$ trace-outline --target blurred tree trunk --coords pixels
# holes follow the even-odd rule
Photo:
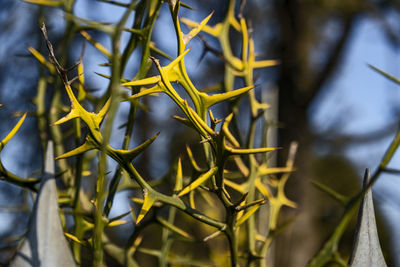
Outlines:
[[[284,148],[278,159],[280,166],[285,163],[290,142],[299,141],[299,147],[296,159],[296,171],[289,181],[286,191],[287,195],[298,203],[299,207],[295,213],[299,215],[290,230],[285,232],[282,237],[278,239],[277,244],[276,266],[304,266],[321,245],[326,235],[320,234],[314,218],[317,201],[311,196],[313,192],[310,181],[313,177],[312,164],[314,160],[313,152],[311,147],[313,138],[309,123],[308,112],[314,98],[318,94],[334,72],[342,56],[345,46],[354,24],[355,13],[343,11],[340,18],[342,30],[328,51],[327,59],[322,68],[312,68],[310,60],[318,33],[316,31],[320,25],[315,25],[315,19],[310,16],[321,15],[315,12],[316,7],[299,0],[287,0],[285,1],[276,1],[275,6],[277,13],[280,29],[277,47],[277,58],[281,59],[280,73],[278,78],[279,96],[279,121],[284,125],[279,131],[279,145]]]

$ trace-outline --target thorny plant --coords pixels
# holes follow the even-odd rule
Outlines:
[[[241,262],[254,266],[265,266],[267,251],[276,236],[290,221],[281,223],[278,217],[283,206],[295,208],[296,204],[287,198],[284,191],[285,185],[293,169],[296,144],[291,147],[286,166],[280,167],[270,166],[267,156],[255,157],[260,153],[267,153],[277,148],[255,148],[256,122],[262,119],[266,129],[269,123],[263,113],[268,106],[256,99],[253,69],[278,65],[278,60],[256,60],[253,37],[243,16],[244,0],[237,17],[235,13],[236,0],[231,0],[225,19],[212,27],[207,24],[212,14],[199,23],[179,17],[179,7],[189,8],[182,2],[170,0],[166,3],[157,0],[137,1],[127,4],[106,0],[100,1],[124,7],[126,11],[117,24],[112,25],[80,18],[73,15],[74,0],[24,0],[38,5],[59,7],[65,11],[67,21],[59,56],[55,53],[43,22],[41,28],[49,53],[49,59],[32,46],[28,48],[31,53],[41,64],[41,72],[34,101],[43,148],[49,139],[54,141],[61,184],[59,191],[60,216],[64,219],[64,212],[72,209],[74,226],[69,225],[63,220],[66,235],[71,241],[72,250],[77,264],[82,262],[82,246],[91,249],[93,266],[103,266],[105,261],[104,251],[122,265],[139,266],[134,255],[138,252],[157,257],[160,266],[183,262],[194,265],[225,264],[236,266]],[[172,100],[185,116],[173,116],[178,121],[197,132],[208,167],[201,168],[195,158],[188,143],[185,158],[176,160],[171,168],[175,183],[169,194],[156,189],[167,180],[151,181],[150,177],[143,177],[131,162],[157,139],[157,134],[133,149],[129,149],[138,109],[145,106],[140,99],[145,95],[164,93]],[[195,87],[186,70],[185,57],[191,51],[186,45],[201,32],[219,40],[221,53],[204,42],[205,46],[225,63],[225,73],[222,85],[201,91]],[[85,89],[85,77],[82,57],[72,68],[65,68],[69,45],[76,34],[82,36],[107,58],[111,75],[98,74],[109,79],[108,89],[102,97],[96,98]],[[188,214],[193,220],[215,228],[213,232],[202,240],[210,244],[222,235],[228,242],[230,249],[217,259],[210,254],[208,262],[177,255],[173,248],[173,243],[180,238],[187,242],[198,242],[184,229],[176,225],[176,211]],[[156,55],[167,57],[151,40],[152,31],[163,4],[168,4],[176,35],[177,57],[165,66],[161,66]],[[337,251],[338,242],[363,193],[350,201],[348,212],[332,238],[309,266],[321,266],[330,261],[342,263]],[[143,198],[132,199],[141,209],[137,216],[134,209],[111,219],[109,215],[117,191],[142,189]],[[120,103],[129,100],[130,108],[121,149],[114,148],[109,144],[114,119]],[[122,248],[112,243],[104,232],[105,228],[127,223],[120,219],[130,213],[136,225],[126,245]],[[251,118],[248,136],[241,136],[235,120],[238,116],[240,99],[243,95],[248,95]],[[3,180],[36,192],[39,179],[17,177],[0,164],[0,173]],[[161,225],[160,249],[150,249],[141,244],[145,238],[144,231],[151,224]],[[141,57],[139,70],[133,78],[127,79],[122,76],[129,59],[137,47],[141,47]],[[60,125],[72,120],[76,148],[65,153],[64,133]],[[232,51],[228,32],[233,29],[242,36],[241,56],[236,57]],[[215,118],[210,108],[221,102],[228,102],[232,112],[221,119]],[[100,31],[110,36],[112,41],[111,51],[93,38],[87,30]],[[94,195],[86,194],[81,184],[84,175],[88,173],[96,178]],[[1,142],[0,151],[18,130],[26,117],[25,113],[15,127]],[[107,157],[119,163],[113,175],[107,182]],[[184,177],[181,160],[189,160],[194,175]],[[65,109],[61,101],[65,91],[70,101],[69,113],[60,119],[60,115]],[[123,49],[120,45],[123,31],[131,33],[128,43]],[[201,208],[196,203],[196,195],[208,200],[208,208]],[[379,175],[393,154],[393,150],[386,157],[378,174],[374,175],[371,184]],[[224,212],[220,219],[216,219],[213,210],[222,205]],[[265,204],[268,208],[266,217],[257,217],[260,207]],[[128,28],[125,24],[132,11],[135,11],[132,27]],[[156,68],[159,75],[147,77],[152,63]],[[237,89],[234,81],[241,77],[246,87]],[[175,89],[178,82],[188,95],[187,99]],[[339,195],[321,185],[316,186],[342,200]],[[181,22],[192,29],[186,34],[182,33]],[[68,79],[68,73],[77,68],[76,78]],[[87,170],[97,162],[97,173],[91,173]],[[86,127],[87,133],[82,145],[82,127]],[[51,95],[50,107],[46,108],[46,95]],[[93,153],[84,153],[90,150],[98,150],[95,161]],[[261,232],[262,225],[268,225],[266,234]],[[51,83],[53,92],[49,94],[47,88]],[[89,112],[85,106],[90,108],[97,112]],[[71,157],[75,157],[75,161],[66,161]],[[399,145],[395,140],[392,149]]]

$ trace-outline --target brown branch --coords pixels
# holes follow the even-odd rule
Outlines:
[[[83,57],[82,58],[82,53],[81,56],[78,62],[77,62],[72,66],[66,69],[65,69],[61,66],[56,58],[53,47],[48,37],[47,30],[45,24],[46,23],[43,23],[40,28],[44,37],[49,53],[49,59],[56,69],[57,72],[63,82],[65,86],[69,86],[72,82],[78,78],[78,77],[73,78],[71,81],[68,79],[68,72],[76,68],[81,62]]]

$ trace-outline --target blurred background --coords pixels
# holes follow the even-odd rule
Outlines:
[[[394,0],[353,0],[343,1],[321,0],[248,0],[243,13],[252,29],[259,59],[281,59],[281,65],[256,71],[257,95],[265,99],[273,95],[272,111],[277,111],[278,145],[284,148],[277,155],[278,166],[285,163],[290,142],[299,141],[299,149],[295,163],[297,171],[289,180],[287,195],[300,204],[297,210],[287,210],[285,216],[298,215],[297,219],[278,240],[275,249],[276,266],[303,266],[316,252],[335,227],[343,211],[342,207],[312,186],[311,181],[315,180],[330,186],[342,194],[353,195],[360,187],[362,174],[366,168],[375,169],[399,126],[400,118],[400,87],[372,69],[367,64],[373,65],[395,76],[400,74],[400,3]],[[33,175],[39,171],[42,163],[40,140],[37,131],[37,120],[34,116],[35,107],[32,101],[36,93],[38,66],[34,58],[28,55],[27,46],[43,46],[38,25],[38,17],[44,15],[55,47],[64,29],[64,14],[56,8],[41,8],[25,2],[12,0],[0,0],[0,101],[4,106],[0,107],[0,139],[4,137],[17,121],[15,115],[29,110],[31,116],[1,154],[2,163],[10,170],[24,177]],[[136,163],[144,177],[160,178],[171,163],[184,149],[185,142],[190,142],[191,138],[182,126],[171,127],[171,117],[176,109],[166,97],[152,98],[147,103],[151,110],[147,112],[141,111],[133,140],[138,143],[158,131],[162,133],[153,146]],[[400,266],[400,181],[398,176],[384,174],[373,188],[381,241],[388,266]],[[17,237],[23,234],[29,218],[29,207],[25,205],[29,195],[17,187],[0,181],[0,264],[5,263],[9,251],[15,246]],[[223,62],[206,50],[203,41],[196,37],[191,43],[191,51],[186,58],[189,74],[199,88],[210,86],[222,81]],[[121,16],[124,9],[94,0],[76,0],[75,15],[87,19],[113,23]],[[94,72],[107,73],[107,69],[100,66],[106,59],[88,44],[84,58],[87,87],[98,97],[106,90],[108,82]],[[195,11],[182,8],[180,15],[198,22],[214,11],[210,24],[214,25],[223,19],[228,5],[228,0],[215,1],[209,0],[187,2]],[[153,40],[159,48],[174,57],[176,53],[175,34],[167,5],[163,6],[153,34]],[[76,61],[80,56],[82,38],[75,38],[76,45],[71,47],[69,63]],[[120,194],[118,203],[112,209],[116,215],[126,210],[126,195]],[[133,77],[139,65],[134,56],[129,63],[125,77]],[[344,251],[351,248],[354,233],[350,228],[342,245]],[[218,42],[209,36],[203,35],[207,45],[219,51]],[[93,36],[108,48],[111,41],[104,36],[93,32]],[[232,45],[239,52],[241,39],[232,32]],[[398,152],[389,167],[399,169],[400,157]],[[122,105],[119,116],[126,117],[126,110]],[[115,130],[113,135],[117,137],[122,131]],[[246,115],[242,119],[246,125]]]

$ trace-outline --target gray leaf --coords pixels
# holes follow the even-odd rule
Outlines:
[[[56,186],[54,175],[55,172],[54,161],[53,142],[49,141],[47,146],[45,166],[45,174],[42,180],[41,187],[37,197],[26,237],[10,265],[12,267],[33,267],[76,266],[68,243],[64,235],[59,216],[58,208],[58,202]]]
[[[381,250],[376,224],[373,202],[372,194],[372,190],[368,189],[361,204],[358,217],[358,222],[355,239],[352,255],[348,264],[352,267],[385,267],[387,266]],[[368,184],[369,180],[369,174],[368,169],[364,178],[364,188]]]

